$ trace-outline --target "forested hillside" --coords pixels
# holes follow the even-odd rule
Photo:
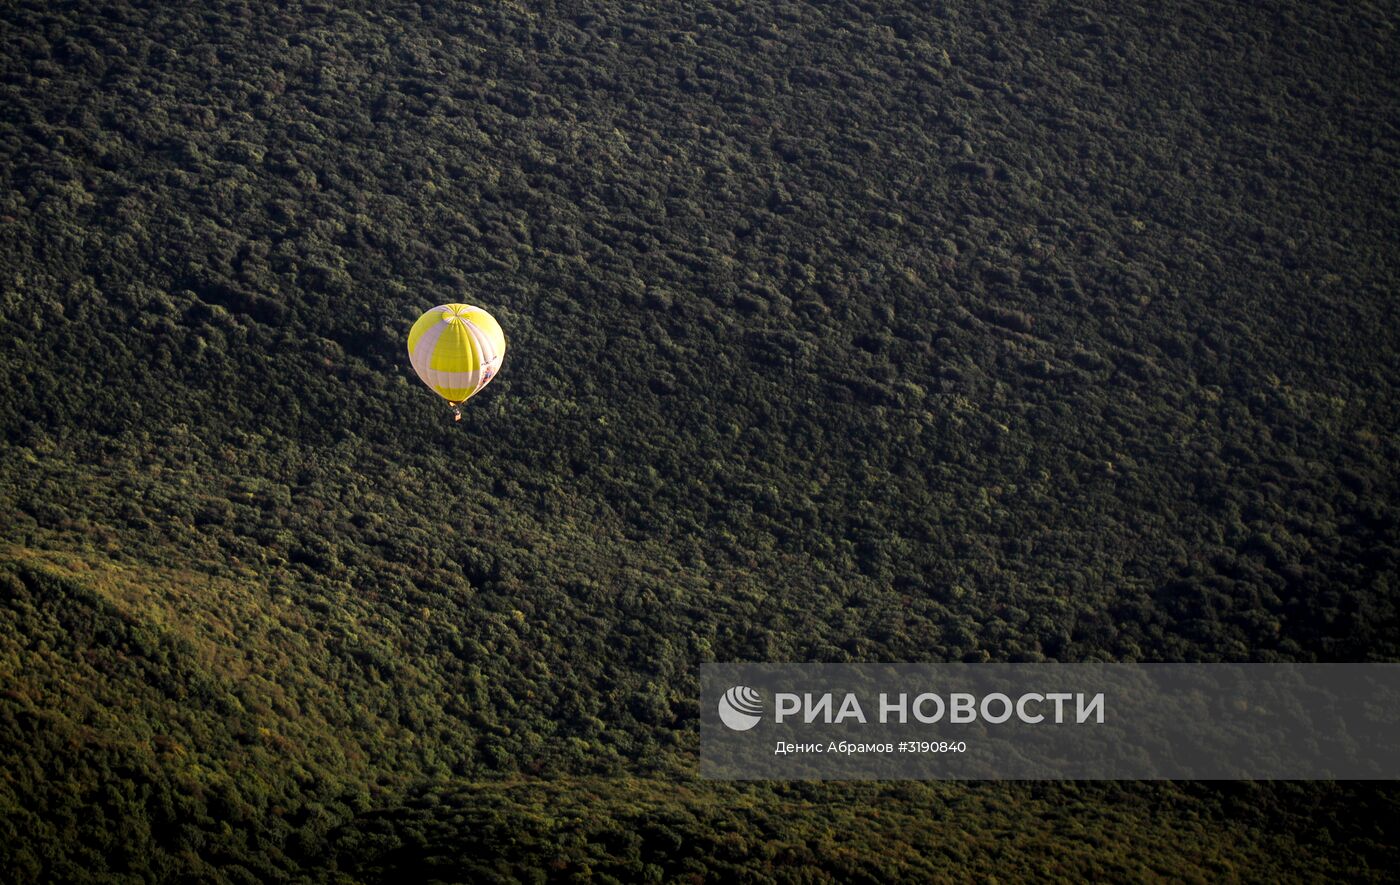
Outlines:
[[[1305,784],[713,784],[696,778],[697,666],[704,661],[1400,661],[1400,256],[1400,16],[1378,3],[1149,4],[1016,2],[617,4],[7,3],[0,14],[0,872],[22,880],[554,878],[916,879],[970,877],[1382,878],[1394,865],[1399,793],[1387,786]],[[503,372],[454,425],[450,411],[412,375],[403,342],[419,312],[450,300],[485,306],[510,341]]]

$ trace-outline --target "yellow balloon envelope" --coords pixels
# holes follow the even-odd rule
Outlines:
[[[455,408],[485,387],[495,376],[501,367],[506,347],[503,331],[495,319],[479,307],[457,303],[436,306],[423,314],[415,323],[409,333],[407,345],[412,366],[420,379]]]

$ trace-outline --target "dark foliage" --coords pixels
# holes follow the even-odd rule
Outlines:
[[[1400,492],[1397,17],[1387,6],[1352,4],[777,3],[666,4],[145,4],[9,3],[0,16],[0,864],[26,878],[517,876],[911,878],[968,874],[1199,878],[1381,875],[1394,791],[1330,786],[718,786],[694,780],[696,664],[710,660],[1400,660]],[[459,298],[491,309],[511,342],[503,373],[456,427],[407,367],[402,339],[419,310]]]

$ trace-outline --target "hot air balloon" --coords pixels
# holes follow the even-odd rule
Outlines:
[[[450,303],[431,308],[415,322],[409,333],[407,347],[411,363],[419,378],[453,407],[455,420],[461,421],[460,405],[483,388],[498,374],[506,348],[503,331],[495,319],[482,308],[460,303]]]

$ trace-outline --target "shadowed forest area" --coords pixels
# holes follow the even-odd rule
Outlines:
[[[1400,661],[1400,253],[1400,14],[1382,3],[724,2],[713,4],[116,2],[6,3],[0,28],[0,878],[47,881],[919,880],[979,878],[1381,879],[1394,874],[1400,793],[1384,783],[712,783],[697,778],[697,665],[709,661]],[[449,410],[412,375],[403,340],[420,311],[451,300],[479,304],[499,318],[510,344],[502,373],[454,426]]]

